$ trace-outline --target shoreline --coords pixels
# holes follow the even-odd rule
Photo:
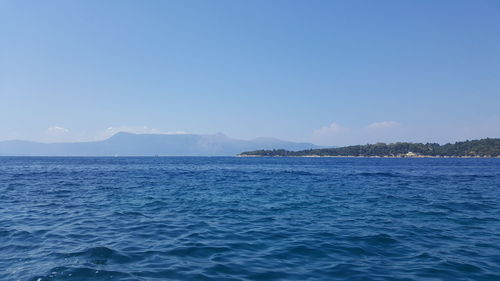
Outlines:
[[[311,155],[295,156],[291,155],[287,156],[271,155],[236,155],[236,157],[271,157],[275,158],[284,157],[307,158],[500,158],[500,156],[432,156],[428,155],[408,156],[333,156]]]

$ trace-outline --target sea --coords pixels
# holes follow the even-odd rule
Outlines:
[[[126,157],[0,157],[0,280],[26,280],[30,281],[67,280],[326,280],[500,280],[500,159],[360,158]]]

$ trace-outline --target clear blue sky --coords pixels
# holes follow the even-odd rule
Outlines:
[[[236,138],[271,137],[329,145],[340,145],[384,141],[432,141],[443,142],[486,137],[500,137],[500,0],[440,1],[276,1],[32,1],[2,0],[0,7],[0,139],[26,139],[50,142],[100,139],[116,131],[214,133],[221,132]]]

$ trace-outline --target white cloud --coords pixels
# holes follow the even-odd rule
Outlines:
[[[381,129],[394,127],[398,125],[398,123],[394,121],[385,121],[381,122],[376,122],[369,125],[368,126],[369,129]]]
[[[339,140],[344,138],[352,133],[351,129],[343,127],[335,122],[328,126],[324,126],[320,128],[313,131],[312,138],[312,142],[322,145],[328,145],[337,144]]]
[[[69,133],[69,129],[63,127],[57,126],[52,126],[48,128],[47,127],[47,132],[55,134],[62,134]]]
[[[64,142],[73,141],[74,139],[73,133],[68,129],[60,126],[54,125],[49,127],[44,131],[40,137],[39,141],[46,142]]]
[[[346,145],[361,144],[381,142],[399,141],[401,137],[402,129],[396,121],[384,121],[382,122],[376,122],[363,127],[351,128],[343,127],[336,123],[332,123],[331,125],[322,127],[313,131],[311,141],[314,143],[321,145]]]
[[[314,130],[313,134],[317,136],[325,135],[336,134],[346,131],[347,129],[340,126],[340,125],[336,123],[332,123],[328,126],[326,126],[319,128],[321,129]]]

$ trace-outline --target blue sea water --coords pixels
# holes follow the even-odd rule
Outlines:
[[[225,157],[63,158],[0,157],[0,280],[312,280],[500,280],[500,159],[381,159],[349,158],[247,158]]]

